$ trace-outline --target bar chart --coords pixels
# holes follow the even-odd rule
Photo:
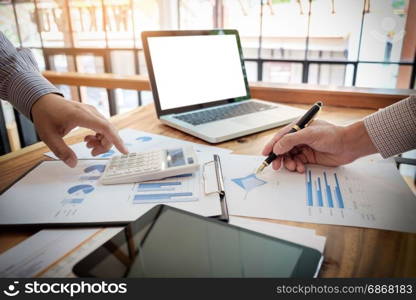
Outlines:
[[[196,174],[184,174],[177,176],[168,178],[161,180],[138,183],[134,188],[135,192],[132,198],[133,204],[154,203],[185,202],[194,201],[198,201],[197,193],[198,184],[195,183],[196,178]]]
[[[310,207],[324,207],[331,208],[344,209],[345,207],[344,199],[342,190],[338,174],[335,172],[330,172],[324,171],[321,173],[315,172],[309,169],[305,174],[306,190],[306,205]]]

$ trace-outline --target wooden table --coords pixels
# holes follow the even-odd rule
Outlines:
[[[339,226],[272,220],[267,221],[304,227],[317,230],[317,234],[328,237],[325,252],[325,260],[320,275],[322,277],[416,277],[416,234],[411,234],[381,230]],[[38,143],[13,153],[0,157],[0,192],[4,189],[38,162],[46,159],[42,154],[48,150],[43,143]],[[135,109],[127,113],[113,117],[112,121],[118,129],[127,127],[201,143],[205,142],[161,124],[156,118],[153,105]],[[239,154],[259,154],[263,145],[271,138],[275,131],[274,129],[223,143],[217,146],[228,148]],[[343,125],[362,118],[374,111],[367,109],[361,109],[325,107],[319,118]],[[17,244],[35,232],[32,231],[0,230],[0,253]],[[78,129],[65,138],[69,144],[80,142],[88,131],[84,129]],[[307,108],[303,105],[294,105],[298,107]]]

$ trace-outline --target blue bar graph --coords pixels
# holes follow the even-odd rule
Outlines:
[[[318,205],[319,207],[323,207],[323,201],[322,190],[320,177],[318,177],[317,180],[317,189],[316,187],[317,193]]]
[[[192,197],[194,193],[190,192],[182,192],[180,193],[171,193],[149,194],[138,194],[134,196],[133,203],[137,204],[140,203],[144,203],[165,202],[173,202],[194,201],[198,199],[196,197]],[[180,199],[177,198],[180,197]]]
[[[138,185],[138,189],[156,189],[165,187],[170,186],[178,186],[182,184],[181,182],[151,182],[147,183],[141,183]]]
[[[65,199],[62,201],[61,202],[61,203],[66,204],[80,204],[85,200],[82,198],[71,198],[69,199]]]
[[[70,199],[69,202],[70,203],[74,204],[78,204],[82,203],[84,199],[80,198],[72,198],[74,199]]]
[[[307,188],[307,205],[309,206],[313,206],[313,200],[312,187],[311,170],[309,170],[306,176],[307,176],[307,182],[306,180]]]
[[[338,178],[336,173],[334,173],[335,180],[336,184],[335,188],[335,192],[338,203],[339,208],[344,208],[344,204],[342,195],[339,184]]]
[[[327,176],[326,172],[323,172],[324,176],[325,186],[326,194],[328,203],[328,207],[333,208],[334,208],[334,206],[332,196],[330,185],[328,183]]]

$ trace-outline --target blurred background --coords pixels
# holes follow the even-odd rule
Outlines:
[[[66,71],[89,73],[101,73],[105,72],[126,75],[147,74],[140,36],[143,30],[231,28],[239,30],[241,38],[249,80],[289,84],[302,84],[383,88],[398,88],[415,89],[416,0],[84,0],[0,0],[0,29],[16,47],[27,47],[32,49],[41,70]],[[94,105],[106,116],[127,111],[153,101],[150,91],[137,91],[118,89],[109,91],[103,88],[62,85],[58,87],[66,97]],[[3,101],[3,112],[9,125],[15,116],[10,106]],[[117,106],[109,107],[109,101]]]

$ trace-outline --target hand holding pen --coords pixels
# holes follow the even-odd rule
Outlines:
[[[290,171],[295,171],[301,173],[305,172],[306,164],[317,164],[327,166],[337,166],[349,163],[361,156],[377,152],[370,140],[363,121],[359,121],[347,126],[337,126],[325,121],[319,120],[315,120],[303,129],[297,131],[293,129],[294,125],[299,125],[303,118],[300,118],[298,122],[288,125],[277,132],[276,134],[264,148],[262,154],[269,157],[268,163],[272,166],[274,170],[278,170],[283,166]],[[277,157],[271,160],[275,155]]]

